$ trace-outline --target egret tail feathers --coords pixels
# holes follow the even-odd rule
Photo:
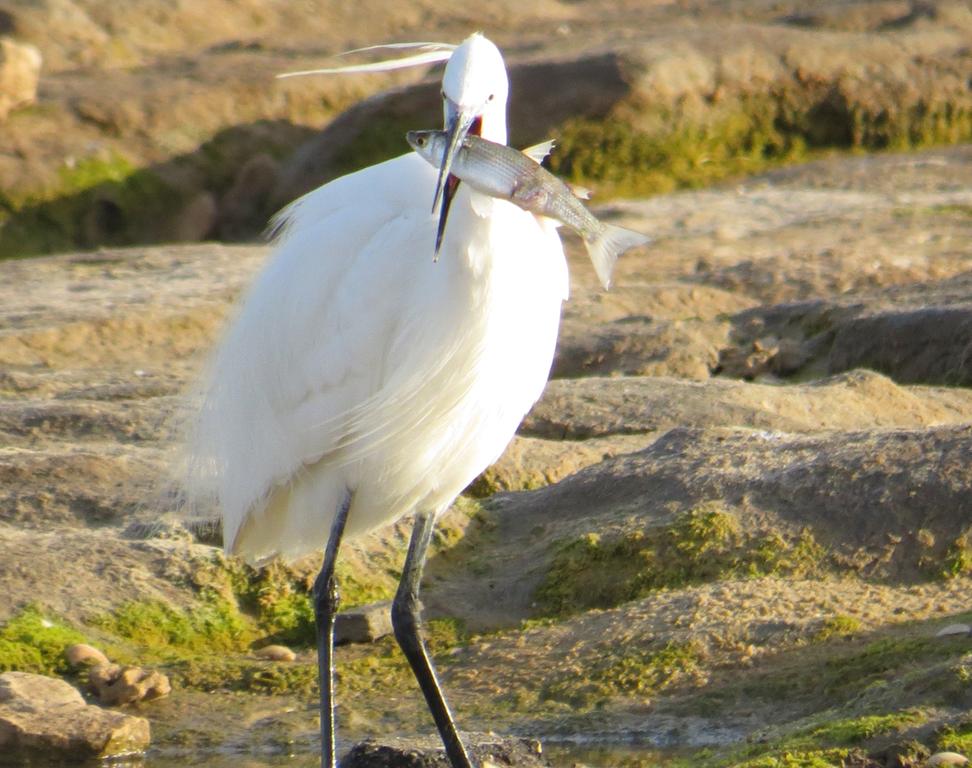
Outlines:
[[[591,240],[585,241],[588,253],[600,282],[605,290],[610,289],[612,272],[618,257],[627,250],[648,243],[651,238],[637,232],[613,225],[606,225],[602,233]]]

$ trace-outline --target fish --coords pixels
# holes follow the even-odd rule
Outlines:
[[[601,222],[580,201],[588,192],[579,188],[574,189],[539,164],[552,148],[552,142],[545,142],[522,151],[472,135],[467,135],[452,165],[451,174],[480,193],[510,202],[534,214],[555,220],[571,228],[581,236],[598,278],[605,290],[610,288],[613,269],[618,257],[629,249],[649,243],[651,238],[639,232]],[[414,151],[434,167],[439,168],[448,143],[447,132],[439,130],[417,130],[406,133],[406,139]]]

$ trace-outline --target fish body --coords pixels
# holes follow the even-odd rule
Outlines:
[[[582,237],[597,274],[605,290],[610,286],[611,272],[619,255],[629,249],[649,242],[650,238],[637,232],[601,222],[583,204],[575,191],[560,179],[538,164],[550,146],[548,142],[522,151],[468,134],[451,166],[451,174],[482,194],[509,201],[530,212],[556,220],[568,226]],[[406,138],[415,151],[433,166],[438,167],[447,148],[448,139],[445,131],[409,131]]]

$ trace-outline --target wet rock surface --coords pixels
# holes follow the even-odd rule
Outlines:
[[[434,740],[393,740],[371,740],[356,744],[340,762],[344,768],[449,768],[450,764],[440,743]],[[543,759],[540,742],[535,740],[506,738],[483,734],[467,734],[467,745],[476,764],[487,766],[546,766],[550,764]]]
[[[0,748],[6,762],[30,764],[30,760],[75,761],[97,758],[107,758],[141,752],[148,748],[150,737],[149,722],[143,718],[106,710],[86,704],[80,693],[64,681],[20,672],[0,673]]]

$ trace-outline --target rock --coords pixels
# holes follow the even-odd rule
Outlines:
[[[212,235],[215,230],[217,221],[217,204],[213,195],[207,191],[201,191],[192,197],[189,201],[175,217],[171,225],[171,240],[178,242],[186,242],[202,240]]]
[[[7,37],[0,37],[0,120],[5,119],[11,110],[34,103],[36,99],[37,89],[42,60],[40,52],[34,45],[17,42]]]
[[[147,720],[86,704],[78,691],[64,681],[22,672],[7,672],[0,675],[0,752],[6,760],[21,761],[42,760],[46,765],[49,761],[103,758],[145,751],[150,741],[150,728]]]
[[[355,745],[341,761],[342,768],[449,768],[450,764],[440,741],[432,738],[400,739],[393,738],[380,741],[370,739]],[[536,740],[502,737],[491,734],[464,734],[466,745],[475,764],[488,768],[492,766],[512,766],[527,768],[549,765],[542,757],[542,745]]]
[[[965,636],[972,634],[972,625],[961,623],[954,623],[946,626],[937,631],[935,635],[936,637]]]
[[[543,439],[517,435],[498,460],[484,471],[465,491],[468,495],[484,498],[500,491],[515,491],[536,489],[556,482],[585,467],[613,456],[645,448],[654,438],[653,434],[616,434],[601,438],[593,438],[580,441],[571,441],[556,439]]]
[[[115,664],[107,664],[92,668],[89,673],[89,688],[97,697],[101,703],[110,706],[153,700],[168,695],[171,691],[171,686],[166,675],[154,670],[146,670],[136,666],[122,666]]]
[[[869,371],[855,371],[814,382],[783,387],[720,379],[693,381],[662,377],[588,378],[550,381],[541,398],[525,419],[519,431],[524,436],[573,441],[609,436],[656,432],[677,426],[716,427],[740,426],[795,432],[807,432],[822,429],[850,429],[883,426],[915,427],[924,425],[967,422],[972,409],[972,392],[960,389],[899,386],[885,376]]]
[[[278,181],[280,171],[278,162],[264,152],[252,157],[243,164],[237,172],[232,185],[220,200],[217,227],[218,234],[221,239],[238,240],[253,233],[254,223],[265,219],[264,214],[269,205],[269,197]]]
[[[390,615],[391,601],[381,601],[340,612],[336,618],[335,627],[335,643],[364,643],[373,642],[393,632]]]
[[[677,321],[658,321],[636,317],[630,317],[594,326],[565,321],[550,376],[555,379],[602,375],[668,375],[694,379],[706,379],[717,365],[720,348],[728,344],[729,324],[724,322]]]
[[[934,754],[930,756],[925,764],[927,768],[935,768],[938,766],[965,766],[969,764],[969,759],[958,753],[947,751],[942,751]]]
[[[972,385],[972,306],[958,307],[925,307],[913,309],[903,308],[848,320],[836,330],[828,361],[829,372],[838,372],[857,367],[867,367],[888,373],[899,381],[909,383],[941,383],[962,386]]]
[[[46,606],[56,615],[72,623],[81,624],[86,616],[111,611],[129,601],[166,601],[174,606],[187,607],[194,605],[192,593],[182,594],[172,585],[191,583],[195,572],[212,566],[212,547],[171,539],[133,541],[105,528],[53,526],[45,531],[17,528],[0,522],[0,615],[5,621],[31,595],[44,594]]]
[[[509,615],[529,616],[536,588],[557,548],[550,541],[575,541],[591,532],[605,541],[669,526],[675,516],[715,505],[734,520],[739,530],[755,538],[785,536],[794,543],[804,534],[812,538],[819,560],[871,578],[927,579],[929,563],[940,563],[949,547],[968,527],[968,488],[972,486],[972,426],[963,424],[902,429],[834,430],[796,434],[764,429],[674,427],[641,450],[608,458],[545,488],[495,497],[487,509],[490,538],[516,543],[516,552],[506,550],[498,568],[487,562],[481,576],[459,568],[424,598],[428,609],[460,618],[476,631],[499,625]],[[923,529],[936,533],[933,547],[915,533]]]
[[[767,374],[786,376],[795,373],[812,358],[808,346],[795,339],[778,339],[769,337],[755,340],[747,347],[730,347],[720,350],[717,372],[725,376],[750,380],[757,379]]]
[[[99,650],[87,644],[75,644],[66,649],[65,656],[69,664],[74,668],[86,666],[92,666],[107,665],[110,663],[107,657]]]
[[[723,349],[719,360],[725,373],[750,378],[766,371],[788,375],[803,370],[823,370],[833,374],[857,368],[875,369],[902,383],[966,386],[972,382],[972,275],[968,272],[936,282],[915,283],[843,296],[759,307],[738,313],[733,319],[737,341],[734,349]],[[773,349],[767,339],[787,339],[787,348]]]
[[[259,658],[272,661],[287,662],[293,662],[296,658],[296,653],[292,650],[282,645],[267,645],[255,651],[254,655]]]

